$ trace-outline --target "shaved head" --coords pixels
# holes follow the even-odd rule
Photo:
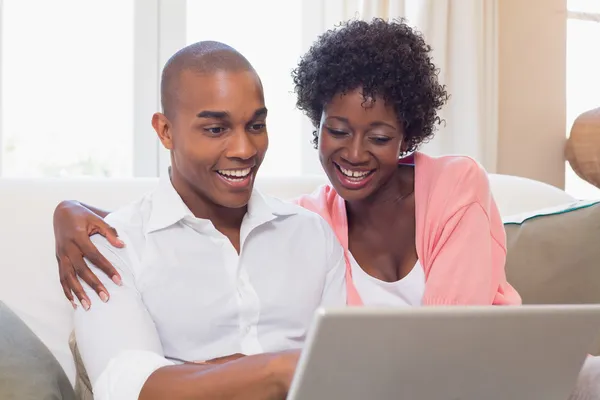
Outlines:
[[[161,78],[161,103],[163,112],[167,118],[171,118],[176,107],[180,82],[180,78],[183,72],[187,71],[199,74],[209,74],[221,71],[233,72],[248,71],[255,72],[253,67],[243,55],[233,48],[225,44],[214,41],[203,41],[189,45],[175,53],[167,62],[163,70]]]

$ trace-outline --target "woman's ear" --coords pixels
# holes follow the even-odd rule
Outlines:
[[[403,136],[400,145],[400,151],[399,158],[401,158],[407,155],[408,153],[408,145],[406,141]]]

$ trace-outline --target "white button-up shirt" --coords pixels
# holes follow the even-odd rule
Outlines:
[[[116,228],[125,245],[122,249],[112,247],[103,237],[97,235],[91,238],[99,250],[120,272],[124,286],[118,287],[94,266],[89,265],[111,292],[109,303],[95,301],[88,312],[79,307],[75,314],[75,328],[79,348],[97,399],[137,399],[146,379],[157,369],[184,360],[191,361],[206,360],[236,353],[251,354],[278,351],[301,347],[315,310],[320,306],[344,306],[346,301],[345,266],[342,249],[329,225],[319,216],[300,207],[253,192],[241,228],[239,255],[227,238],[207,220],[194,217],[173,187],[166,175],[155,190],[138,201],[109,215],[106,221]],[[84,284],[90,297],[94,293]]]

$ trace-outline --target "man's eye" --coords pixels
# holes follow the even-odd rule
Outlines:
[[[223,133],[223,132],[225,129],[221,127],[212,127],[210,128],[205,128],[205,130],[212,134],[217,135]]]
[[[254,131],[261,131],[267,128],[265,123],[255,123],[250,126],[250,129]]]

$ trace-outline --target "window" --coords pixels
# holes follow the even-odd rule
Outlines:
[[[296,108],[290,72],[324,26],[322,0],[224,0],[209,2],[202,0],[107,0],[101,1],[61,0],[0,0],[0,177],[70,177],[79,176],[112,177],[155,176],[169,164],[169,155],[161,146],[150,124],[151,114],[160,110],[159,83],[161,69],[170,56],[185,45],[201,40],[217,40],[232,45],[245,55],[256,68],[263,81],[267,106],[270,111],[268,121],[270,147],[260,175],[295,175],[322,172],[310,141],[312,128],[309,122]]]
[[[303,131],[302,121],[303,115],[296,109],[291,74],[303,52],[302,0],[254,0],[250,1],[226,0],[211,2],[210,13],[206,13],[206,2],[202,0],[187,0],[186,45],[203,40],[216,40],[230,45],[242,53],[254,67],[261,78],[265,93],[265,100],[269,113],[267,124],[269,135],[269,149],[261,169],[261,175],[301,175],[301,141],[310,141],[311,137],[310,131]]]
[[[567,43],[567,137],[576,117],[586,111],[600,106],[600,58],[595,50],[600,40],[600,0],[568,0]],[[577,198],[588,199],[600,198],[600,190],[578,177],[567,163],[566,170],[566,191]]]
[[[133,96],[134,0],[105,0],[98,2],[75,0],[6,0],[0,3],[0,108],[0,168],[4,177],[47,177],[80,176],[126,177],[133,175]]]

